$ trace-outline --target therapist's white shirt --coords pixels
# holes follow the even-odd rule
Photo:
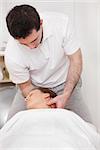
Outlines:
[[[24,45],[22,45],[16,40],[12,37],[9,39],[5,53],[5,61],[10,75],[10,79],[15,83],[17,84],[26,82],[27,80],[31,79],[33,84],[37,86],[52,87],[54,87],[64,82],[65,82],[67,76],[69,65],[69,60],[67,56],[66,58],[66,55],[70,55],[74,53],[78,50],[80,46],[76,39],[76,35],[73,30],[70,23],[69,18],[64,14],[52,12],[45,12],[40,14],[42,20],[43,18],[43,38],[42,42],[37,48],[31,49]]]

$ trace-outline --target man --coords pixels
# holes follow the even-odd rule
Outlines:
[[[10,76],[11,80],[16,84],[17,84],[20,90],[17,94],[13,103],[12,108],[9,115],[9,118],[19,111],[25,109],[24,98],[27,97],[30,92],[36,87],[46,87],[51,89],[56,92],[58,96],[57,96],[46,103],[50,106],[55,103],[57,108],[65,108],[70,109],[78,114],[83,118],[88,121],[89,121],[87,109],[82,102],[79,94],[81,85],[82,84],[78,83],[81,75],[82,69],[82,56],[79,44],[76,39],[76,36],[73,30],[68,17],[65,14],[47,12],[39,15],[35,8],[31,6],[27,5],[21,5],[19,6],[15,6],[8,14],[6,19],[8,30],[11,36],[8,42],[5,55],[5,60]]]

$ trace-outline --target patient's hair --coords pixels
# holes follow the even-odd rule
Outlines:
[[[40,87],[38,87],[39,90],[44,93],[49,93],[51,98],[53,98],[57,96],[57,94],[53,91],[48,88]]]

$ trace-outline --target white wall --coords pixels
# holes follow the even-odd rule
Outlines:
[[[98,46],[97,49],[98,47],[97,52],[97,88],[98,86],[97,93],[98,100],[97,103],[97,111],[98,109],[97,113],[98,119],[97,118],[97,123],[99,131],[100,133],[100,90],[99,92],[100,86],[100,3],[99,3],[97,11],[98,13],[98,27],[97,25],[98,33],[97,35],[98,39],[98,44],[97,42]]]
[[[99,34],[97,33],[100,33],[99,24],[98,18],[100,17],[100,10],[99,12],[100,7],[100,3],[95,2],[91,1],[93,2],[80,2],[82,3],[76,2],[74,8],[76,9],[74,10],[75,16],[75,20],[78,32],[82,43],[82,47],[84,59],[84,63],[83,78],[83,95],[84,99],[88,106],[91,113],[94,124],[100,128],[100,117],[99,119],[100,110],[99,99],[100,95],[98,95],[98,89],[99,87],[97,86],[100,81],[98,77],[97,79],[97,75],[99,67],[98,57],[99,49],[98,45],[100,38]]]
[[[100,102],[99,100],[100,96],[99,92],[100,84],[100,66],[99,68],[100,60],[99,58],[100,54],[99,50],[100,48],[100,43],[99,45],[100,37],[100,4],[99,0],[70,0],[60,1],[62,0],[50,1],[42,1],[30,0],[21,0],[21,3],[20,0],[2,0],[2,17],[0,14],[1,19],[0,20],[2,19],[2,29],[0,32],[0,41],[2,42],[8,39],[8,36],[6,26],[4,22],[5,18],[6,15],[10,8],[17,4],[21,4],[26,3],[30,4],[34,6],[40,11],[45,10],[54,11],[58,11],[66,13],[73,19],[74,23],[76,26],[77,31],[79,35],[79,38],[82,44],[82,50],[84,59],[84,65],[82,77],[83,77],[83,89],[82,87],[83,96],[84,100],[88,106],[91,113],[94,124],[100,129],[100,116],[99,118],[100,110]]]

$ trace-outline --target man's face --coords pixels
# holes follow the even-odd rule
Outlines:
[[[42,19],[40,23],[40,27],[39,31],[37,31],[34,29],[33,29],[31,34],[24,39],[25,38],[16,39],[18,40],[20,44],[28,46],[30,49],[37,48],[40,43],[42,39],[43,30],[42,23]]]

